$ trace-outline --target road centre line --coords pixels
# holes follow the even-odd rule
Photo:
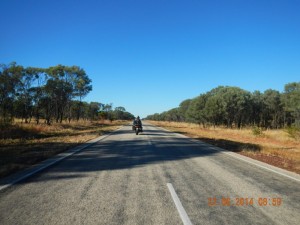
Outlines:
[[[175,204],[181,218],[184,225],[192,225],[192,224],[188,216],[179,199],[174,189],[172,184],[171,183],[167,183],[167,186],[171,194],[173,200]]]
[[[147,134],[148,143],[149,145],[153,145],[153,144],[149,136]]]

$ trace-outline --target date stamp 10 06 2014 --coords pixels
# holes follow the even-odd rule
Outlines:
[[[281,206],[283,202],[281,197],[260,197],[256,198],[248,197],[245,198],[241,197],[229,198],[231,197],[219,197],[221,198],[213,197],[209,197],[208,200],[208,206],[212,207],[215,206],[261,206],[265,207],[270,206],[277,207]]]

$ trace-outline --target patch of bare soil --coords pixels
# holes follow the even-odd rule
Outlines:
[[[300,174],[300,170],[298,166],[298,169],[295,164],[295,161],[289,159],[283,158],[279,156],[273,155],[269,155],[257,152],[253,154],[254,153],[243,152],[239,152],[239,154],[246,156],[259,161],[264,162],[271,165],[284,169]]]

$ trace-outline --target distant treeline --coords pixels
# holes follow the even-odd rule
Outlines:
[[[269,89],[262,93],[259,91],[250,92],[237,87],[221,86],[215,88],[210,91],[192,99],[187,99],[180,103],[179,107],[159,114],[159,113],[147,116],[147,119],[161,121],[176,121],[189,122],[201,124],[204,126],[215,126],[220,125],[229,127],[256,126],[266,128],[280,128],[288,126],[295,126],[300,127],[300,82],[286,83],[283,94],[275,90]]]
[[[131,119],[135,117],[126,111],[123,107],[116,107],[114,111],[111,104],[104,104],[96,102],[87,103],[81,100],[92,90],[91,80],[83,69],[77,66],[69,66],[59,65],[47,68],[24,67],[15,63],[11,63],[8,65],[0,64],[0,124],[9,124],[16,118],[22,119],[26,124],[33,120],[38,124],[42,120],[49,125],[53,122],[61,123],[64,120],[72,120],[87,119],[91,120],[100,119]]]

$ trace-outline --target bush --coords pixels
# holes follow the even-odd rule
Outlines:
[[[291,126],[285,129],[285,130],[289,135],[290,137],[295,139],[298,140],[300,139],[300,128],[294,125],[295,126]]]
[[[262,128],[255,126],[253,127],[252,128],[252,134],[256,136],[260,136],[264,134],[263,133]]]

